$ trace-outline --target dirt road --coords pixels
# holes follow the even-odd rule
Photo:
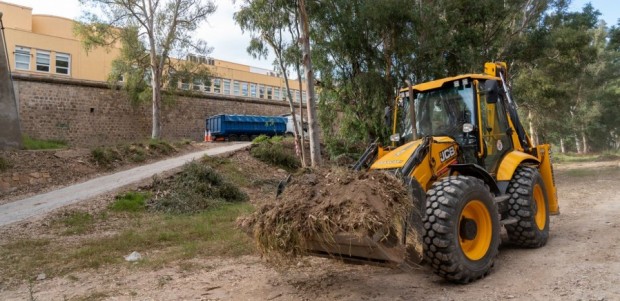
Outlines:
[[[253,256],[231,259],[197,259],[188,264],[166,267],[155,271],[142,269],[132,265],[75,274],[71,278],[61,277],[37,282],[34,288],[37,300],[57,300],[79,298],[105,300],[409,300],[620,300],[620,192],[620,162],[608,164],[596,164],[580,166],[576,169],[565,166],[559,167],[556,176],[562,215],[552,217],[550,239],[546,247],[532,250],[519,249],[506,244],[502,246],[494,270],[487,278],[468,285],[456,285],[445,282],[425,268],[407,272],[387,268],[359,265],[348,265],[326,259],[308,258],[301,260],[297,266],[284,270],[277,270],[265,264],[260,258]],[[28,286],[25,284],[13,291],[0,292],[4,300],[24,300],[28,295]]]
[[[71,204],[80,201],[89,199],[101,194],[115,190],[127,185],[149,178],[156,174],[179,167],[192,160],[197,159],[205,155],[215,155],[233,151],[247,147],[250,143],[238,143],[234,144],[218,147],[181,156],[141,166],[120,172],[97,178],[81,183],[73,185],[67,187],[6,204],[0,206],[0,226],[9,224],[51,211],[57,208]]]

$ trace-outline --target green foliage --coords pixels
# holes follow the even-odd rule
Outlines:
[[[151,139],[149,142],[149,147],[153,149],[162,154],[166,155],[175,152],[176,150],[173,146],[166,142],[158,139]]]
[[[253,144],[257,144],[265,142],[270,140],[270,137],[266,135],[262,134],[261,134],[252,141]]]
[[[91,155],[94,162],[100,166],[107,167],[111,167],[112,163],[116,161],[120,161],[122,159],[120,153],[116,149],[112,148],[105,148],[99,147],[91,150]]]
[[[266,163],[280,167],[290,171],[300,167],[300,162],[293,152],[285,148],[281,138],[274,138],[276,137],[253,144],[252,148],[250,152],[252,156]]]
[[[7,170],[11,168],[12,166],[8,160],[1,156],[0,157],[0,172],[6,171]]]
[[[169,181],[165,181],[159,178],[154,178],[153,182],[154,196],[149,202],[148,206],[151,210],[163,212],[180,213],[195,213],[216,207],[222,204],[246,201],[249,197],[236,186],[227,181],[213,169],[207,165],[196,162],[191,162],[184,165],[183,170]]]
[[[59,149],[66,148],[67,144],[65,141],[52,139],[53,140],[41,140],[32,138],[26,135],[22,136],[22,143],[23,149],[28,150],[34,150],[55,149]]]
[[[144,210],[146,205],[146,201],[149,197],[149,194],[140,192],[132,192],[134,191],[121,194],[116,196],[114,201],[109,208],[114,211],[121,212],[119,211],[130,212],[139,212]]]

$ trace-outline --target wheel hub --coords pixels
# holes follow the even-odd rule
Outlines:
[[[460,223],[460,229],[459,233],[461,238],[467,240],[474,240],[477,234],[477,225],[475,221],[471,219],[467,218],[463,218]]]

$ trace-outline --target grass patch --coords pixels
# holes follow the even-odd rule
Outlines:
[[[28,136],[24,135],[22,138],[22,145],[23,149],[28,150],[33,150],[56,149],[61,149],[67,147],[67,142],[60,140],[41,140],[32,138]]]
[[[197,213],[217,206],[224,203],[230,203],[246,201],[249,197],[236,186],[224,178],[212,168],[204,164],[196,162],[190,162],[185,165],[180,173],[175,175],[171,181],[164,181],[158,178],[154,178],[153,185],[154,193],[154,197],[148,204],[149,209],[162,212],[179,213]]]
[[[62,234],[69,235],[79,235],[85,233],[91,229],[95,221],[94,216],[87,212],[77,211],[68,211],[61,214],[55,221],[56,224],[62,225],[66,230]]]
[[[84,238],[76,243],[67,243],[57,238],[52,241],[48,239],[23,239],[0,245],[0,259],[3,263],[2,275],[4,284],[17,283],[31,278],[44,271],[49,277],[68,275],[84,269],[106,267],[115,264],[128,264],[122,257],[136,250],[146,256],[137,266],[160,267],[175,261],[210,256],[240,256],[254,253],[253,243],[247,235],[236,228],[235,223],[238,217],[252,212],[253,206],[246,202],[240,203],[224,204],[205,212],[189,215],[182,215],[159,213],[149,213],[133,216],[128,224],[123,223],[123,229],[114,235],[94,238]],[[97,221],[92,226],[97,228]]]
[[[8,160],[1,156],[0,157],[0,172],[6,171],[7,170],[11,168],[12,166]]]
[[[137,212],[144,211],[149,194],[145,193],[137,192],[127,192],[127,193],[115,196],[115,201],[109,206],[110,210],[118,212]]]
[[[609,161],[620,160],[620,153],[612,151],[605,151],[607,152],[599,153],[584,154],[566,153],[565,154],[559,153],[552,153],[552,158],[554,162],[559,163],[573,163],[586,162]]]
[[[300,167],[299,159],[291,151],[284,147],[282,137],[274,136],[272,139],[262,135],[254,139],[250,152],[252,156],[266,163],[285,169],[289,171],[293,171]]]

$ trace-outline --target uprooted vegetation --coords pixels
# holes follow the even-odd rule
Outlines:
[[[295,156],[294,143],[289,139],[284,139],[280,136],[275,136],[270,138],[264,135],[261,135],[253,140],[251,152],[252,156],[266,163],[291,171],[295,170],[301,166],[299,159]]]
[[[299,255],[304,255],[313,240],[329,243],[334,240],[334,235],[340,233],[353,234],[361,238],[370,237],[377,233],[396,233],[395,222],[410,214],[412,203],[403,184],[399,179],[381,172],[355,173],[345,169],[336,168],[302,173],[293,177],[278,201],[265,203],[252,214],[239,220],[238,225],[246,232],[253,236],[260,251],[270,258],[284,259],[276,262],[284,262]]]
[[[148,203],[148,208],[152,210],[171,213],[197,213],[215,207],[224,203],[234,203],[248,201],[248,196],[236,186],[226,180],[212,168],[199,162],[190,162],[184,166],[182,171],[178,174],[173,176],[169,179],[165,180],[155,177],[152,186],[152,190],[153,196]]]

